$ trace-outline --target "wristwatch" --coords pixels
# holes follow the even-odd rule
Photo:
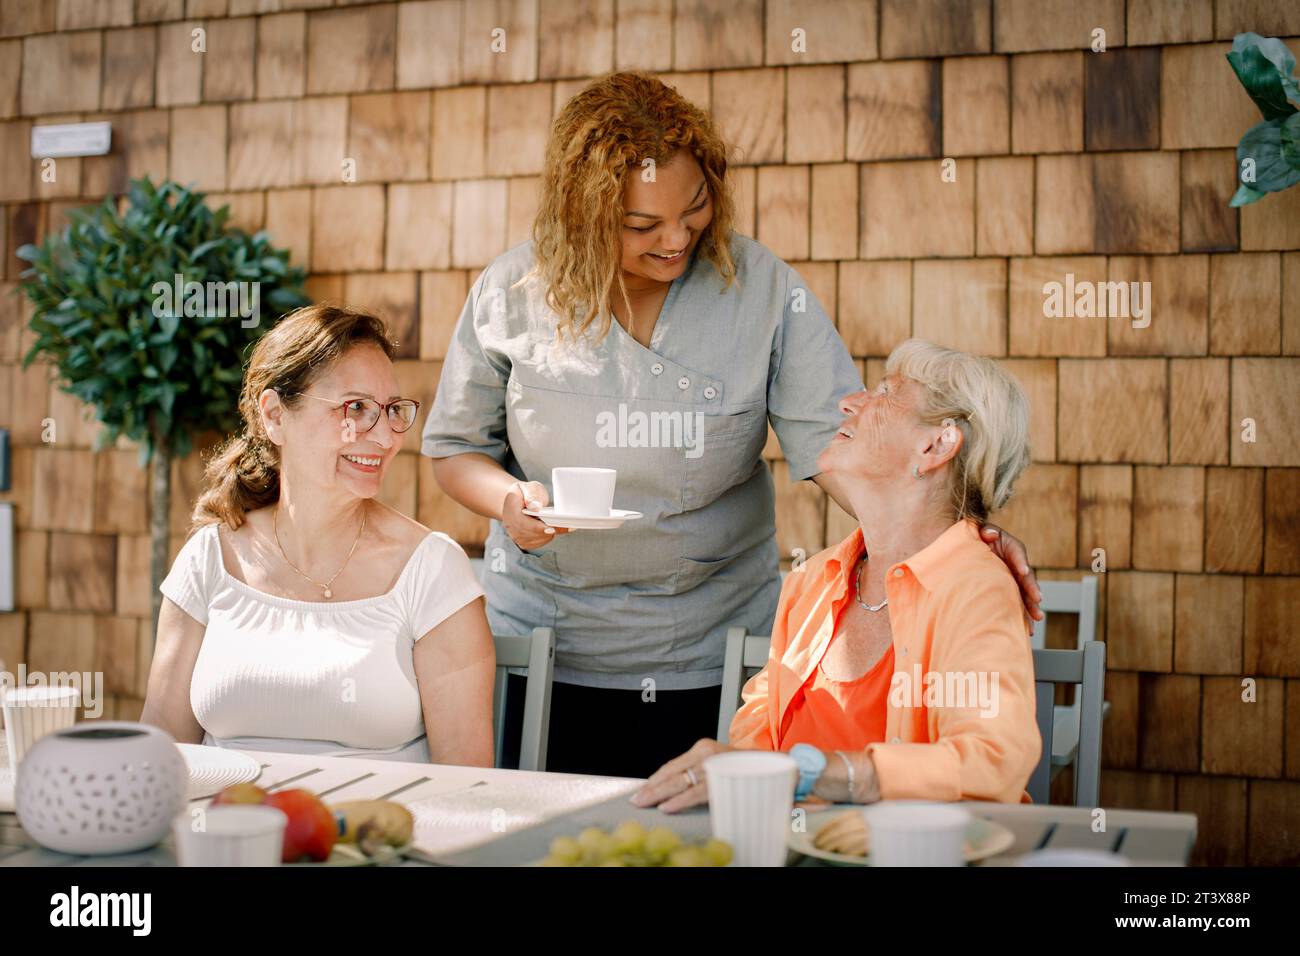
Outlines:
[[[812,792],[817,782],[827,766],[827,758],[821,750],[809,744],[799,742],[790,749],[789,754],[795,761],[799,772],[799,776],[794,799],[799,801],[805,800]]]

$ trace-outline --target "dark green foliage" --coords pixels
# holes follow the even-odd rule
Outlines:
[[[33,265],[23,275],[22,289],[36,306],[31,326],[36,338],[24,364],[43,356],[56,366],[62,388],[94,408],[105,428],[99,439],[106,445],[122,435],[140,444],[145,461],[161,448],[168,456],[188,454],[195,433],[211,430],[227,433],[238,429],[238,396],[245,363],[252,344],[285,313],[309,302],[302,289],[304,270],[290,266],[288,252],[274,248],[264,232],[253,235],[227,227],[228,206],[214,212],[204,203],[204,195],[168,181],[156,187],[147,178],[131,182],[121,213],[115,198],[70,213],[71,226],[38,246],[24,245],[16,254]],[[259,310],[256,323],[231,309],[184,308],[184,301],[160,307],[162,283],[173,289],[178,273],[184,282],[257,283]]]

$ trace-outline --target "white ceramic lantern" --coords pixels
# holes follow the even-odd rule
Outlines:
[[[126,853],[150,847],[162,840],[186,802],[188,774],[185,761],[171,736],[154,726],[124,721],[85,722],[45,735],[32,746],[18,768],[14,799],[19,822],[30,837],[45,847],[62,852],[87,855]]]

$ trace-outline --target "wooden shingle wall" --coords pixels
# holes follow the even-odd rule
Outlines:
[[[734,148],[740,228],[797,266],[873,383],[891,346],[911,334],[997,358],[1031,393],[1034,463],[999,522],[1024,540],[1044,579],[1076,578],[1105,550],[1100,621],[1110,652],[1102,802],[1198,812],[1198,862],[1272,864],[1300,861],[1300,244],[1300,187],[1233,211],[1235,144],[1259,116],[1223,58],[1235,32],[1281,36],[1300,54],[1300,0],[426,0],[385,4],[330,0],[0,0],[0,424],[13,434],[13,489],[0,497],[17,503],[18,613],[0,615],[0,658],[35,669],[104,671],[111,717],[138,717],[149,662],[147,484],[130,447],[92,454],[94,426],[38,365],[22,370],[27,308],[12,292],[22,266],[13,251],[64,224],[66,212],[147,173],[197,184],[247,229],[265,228],[311,270],[310,293],[383,311],[401,338],[400,381],[428,405],[465,291],[485,262],[530,234],[549,119],[589,77],[620,67],[653,70],[713,115]],[[852,527],[810,482],[791,488],[777,443],[771,442],[782,552],[813,554]],[[387,500],[475,548],[487,524],[447,501],[412,439],[388,481]],[[1077,281],[1150,282],[1152,320],[1045,317],[1042,286],[1070,275]],[[32,124],[104,119],[114,123],[111,155],[59,161],[54,183],[27,154]],[[177,465],[172,529],[179,546],[200,471],[197,456]],[[53,418],[58,441],[42,442],[43,420]],[[206,53],[191,51],[194,30],[204,30]],[[342,182],[343,161],[355,161],[356,182]],[[1254,679],[1254,703],[1241,702],[1245,677]],[[505,51],[490,48],[495,28],[505,30]]]

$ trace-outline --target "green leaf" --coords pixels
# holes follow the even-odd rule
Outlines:
[[[267,256],[259,259],[257,263],[265,272],[278,277],[283,277],[286,272],[286,266],[284,262],[278,258],[271,256]]]
[[[201,244],[189,253],[188,258],[192,261],[196,261],[213,249],[217,249],[226,243],[226,237],[217,237]]]
[[[169,342],[174,336],[180,324],[180,315],[172,313],[166,313],[158,315],[158,323],[160,331],[163,337],[162,342]]]
[[[1237,149],[1238,180],[1262,192],[1275,192],[1289,187],[1300,181],[1300,167],[1292,166],[1283,154],[1282,141],[1283,122],[1278,120],[1266,120],[1250,129],[1242,138]],[[1248,178],[1251,174],[1247,165],[1248,159],[1253,165],[1253,180]]]
[[[1300,170],[1300,111],[1289,116],[1281,125],[1281,149],[1282,157],[1291,168]]]
[[[102,330],[95,338],[91,346],[97,351],[103,350],[127,341],[129,337],[122,330],[114,328],[110,328]]]
[[[171,371],[177,359],[179,352],[177,348],[174,344],[167,344],[158,350],[158,363],[163,373],[167,373]]]
[[[1292,75],[1296,64],[1295,58],[1283,42],[1275,38],[1267,38],[1248,32],[1235,36],[1231,52],[1225,55],[1246,91],[1260,110],[1266,120],[1283,119],[1297,110],[1287,102],[1288,96],[1299,97],[1296,81]]]
[[[1245,184],[1240,184],[1236,192],[1229,203],[1230,207],[1238,207],[1251,204],[1265,197],[1267,193],[1255,189]]]

